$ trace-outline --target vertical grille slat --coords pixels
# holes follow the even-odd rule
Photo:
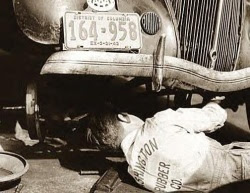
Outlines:
[[[184,57],[188,57],[186,55],[188,51],[189,47],[189,41],[190,43],[189,37],[190,39],[191,32],[190,32],[192,24],[191,26],[190,23],[187,21],[191,21],[192,23],[192,7],[193,1],[188,1],[188,9],[187,16],[188,20],[187,18],[186,23],[185,38],[185,48]]]
[[[207,34],[208,30],[203,30],[202,28],[202,36],[200,41],[201,41],[200,47],[199,60],[199,64],[202,64],[200,65],[205,66],[204,62],[204,58],[206,58],[203,56],[207,55],[208,57],[208,53],[205,52],[205,46],[207,42],[206,43],[207,38]],[[208,25],[209,14],[212,8],[209,5],[209,1],[206,1],[206,6],[207,10],[205,14],[203,14],[204,20],[204,29],[208,29]]]
[[[210,34],[211,30],[205,30],[205,34],[202,41],[203,41],[203,46],[202,44],[203,50],[202,55],[200,56],[203,56],[207,54],[208,56],[209,54],[208,49],[209,41],[208,41]],[[208,12],[208,16],[207,14],[205,22],[206,24],[205,28],[208,29],[209,29],[209,24],[211,23],[211,19],[212,19],[211,15],[213,8],[212,10],[212,6],[210,6],[206,5],[209,7]],[[209,57],[201,57],[202,58],[201,63],[202,64],[204,65],[202,66],[209,67],[208,65],[209,65],[207,60],[205,60]],[[211,0],[210,4],[211,3],[215,2],[213,1],[215,0]]]
[[[233,1],[232,6],[232,13],[231,20],[232,20],[230,29],[231,29],[229,36],[231,37],[229,37],[232,41],[233,42],[228,42],[229,51],[228,55],[229,55],[227,59],[227,72],[228,71],[230,70],[230,66],[228,64],[232,62],[233,61],[234,53],[233,55],[234,51],[234,46],[236,42],[235,41],[235,35],[233,35],[238,33],[235,33],[235,29],[232,25],[235,25],[237,23],[236,19],[236,15],[237,7],[235,1]]]
[[[191,10],[190,6],[190,2],[193,2],[188,0],[187,1],[187,7],[185,16],[186,20],[185,21],[185,25],[183,39],[183,52],[182,57],[186,58],[185,57],[187,49],[187,40],[188,42],[187,38],[190,25],[189,26],[190,18],[190,14]]]
[[[228,24],[230,24],[225,21],[229,19],[228,17],[227,19],[227,13],[229,12],[230,8],[230,4],[227,3],[227,1],[223,9],[223,14],[221,30],[222,33],[224,32],[224,34],[222,34],[221,35],[219,39],[220,40],[219,42],[221,46],[219,48],[217,64],[218,64],[215,68],[215,70],[220,70],[220,71],[225,68],[225,63],[222,61],[224,61],[227,54],[227,50],[226,43],[228,33],[226,33],[228,30]]]
[[[240,17],[239,16],[237,13],[241,11],[240,10],[241,5],[237,3],[235,3],[236,5],[236,7],[234,15],[234,22],[236,26],[239,26]],[[237,40],[236,36],[233,36],[234,39],[232,40],[234,40],[233,45],[233,49],[232,54],[234,54],[230,62],[233,63],[234,63],[235,59],[237,56]],[[234,28],[234,34],[238,34],[238,29],[236,28]],[[234,67],[231,67],[232,71]]]
[[[220,70],[225,69],[225,62],[224,62],[227,55],[227,45],[226,47],[227,41],[226,43],[228,33],[227,32],[229,23],[225,21],[230,19],[226,17],[228,17],[227,14],[230,10],[230,4],[227,3],[227,1],[225,1],[224,4],[222,17],[220,34],[219,35],[219,45],[222,45],[218,47],[217,62],[216,60],[217,64],[215,67],[215,70],[222,71]]]
[[[198,45],[200,41],[201,32],[200,34],[199,32],[201,28],[202,30],[203,21],[204,20],[200,19],[202,16],[202,14],[205,10],[205,2],[201,3],[203,4],[199,4],[197,3],[200,8],[200,12],[199,10],[198,13],[197,17],[199,18],[198,20],[198,22],[196,22],[198,27],[197,28],[197,33],[194,41],[194,45],[193,49],[194,48],[192,52],[192,56],[191,60],[192,62],[196,62],[198,59],[197,54],[199,46]]]
[[[231,16],[232,10],[232,4],[229,2],[232,0],[228,0],[224,2],[226,3],[224,4],[228,5],[226,10],[223,15],[225,19],[223,22],[227,23],[226,24],[225,30],[220,30],[221,37],[223,37],[223,48],[225,49],[224,53],[221,53],[221,57],[218,57],[217,62],[218,64],[221,59],[221,65],[226,72],[227,70],[227,64],[230,50],[229,49],[229,44],[228,44],[231,39],[229,39],[230,37],[230,23],[232,15]],[[217,64],[215,70],[221,70]],[[230,22],[225,22],[228,21]]]
[[[179,0],[181,1],[175,1],[178,2],[176,6],[178,11],[176,14],[177,18],[178,22],[179,21],[181,14],[180,7],[182,3],[183,0]]]
[[[193,15],[195,15],[194,22],[195,23],[197,24],[194,26],[194,30],[192,34],[191,50],[191,55],[190,57],[192,62],[194,62],[194,56],[197,46],[196,47],[197,39],[197,38],[199,34],[199,29],[200,25],[199,18],[201,14],[201,10],[198,9],[201,8],[197,2],[197,0],[195,2],[195,6],[194,13],[198,13]]]
[[[207,32],[206,41],[206,45],[204,54],[207,54],[208,57],[203,57],[204,61],[204,66],[208,68],[212,67],[211,66],[210,61],[209,57],[210,59],[210,52],[212,48],[210,44],[213,40],[213,35],[212,30],[206,30]],[[212,9],[218,4],[217,0],[212,0],[210,1],[212,5],[211,8],[211,13],[208,14],[208,16],[210,16],[208,20],[208,25],[207,29],[211,29],[213,28],[213,24],[215,21],[215,17],[216,13],[215,9]]]
[[[209,0],[211,1],[203,0],[169,0],[171,3],[174,11],[178,26],[180,43],[181,55],[182,58],[199,64],[205,67],[214,69],[220,71],[229,71],[233,70],[239,53],[240,33],[242,26],[242,20],[244,16],[244,0]],[[213,46],[216,46],[216,52],[212,52]],[[222,10],[218,9],[219,3],[222,5]],[[215,31],[219,32],[217,38],[215,38]],[[212,57],[216,58],[212,66]],[[215,27],[219,25],[219,29]],[[221,19],[216,19],[220,16]]]

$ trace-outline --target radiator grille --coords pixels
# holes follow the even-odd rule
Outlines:
[[[205,67],[214,69],[220,71],[230,71],[234,69],[238,54],[242,21],[244,14],[244,0],[174,0],[170,0],[172,7],[174,11],[178,27],[181,52],[181,58],[197,63]],[[215,65],[212,67],[211,56],[211,52],[214,42],[216,27],[219,9],[218,8],[221,1],[223,1],[221,12],[221,17],[219,25],[217,46],[216,47],[216,58]]]

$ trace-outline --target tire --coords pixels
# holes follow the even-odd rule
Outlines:
[[[36,82],[30,82],[32,83],[28,83],[26,91],[26,119],[28,132],[31,139],[37,139],[41,142],[43,142],[45,137],[45,132],[41,127],[40,120],[40,116],[39,111],[37,86]]]

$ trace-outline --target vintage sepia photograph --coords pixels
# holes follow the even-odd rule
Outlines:
[[[250,0],[0,0],[0,193],[7,193],[188,193],[250,193]]]

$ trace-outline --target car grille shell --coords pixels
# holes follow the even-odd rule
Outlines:
[[[197,63],[205,67],[220,71],[231,71],[235,69],[239,53],[242,25],[245,10],[244,7],[245,1],[243,0],[170,0],[175,17],[176,25],[178,26],[178,30],[180,46],[180,54],[181,58]],[[218,9],[221,2],[222,4],[222,9]],[[215,53],[213,50],[216,41]],[[216,38],[216,31],[218,28],[218,33]],[[211,60],[215,59],[214,65]]]

